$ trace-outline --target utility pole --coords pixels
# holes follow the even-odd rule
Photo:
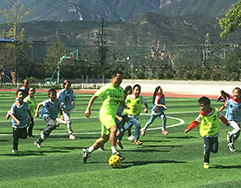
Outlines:
[[[106,33],[104,33],[104,18],[102,18],[101,27],[101,33],[99,32],[100,33],[96,33],[99,37],[100,35],[100,42],[99,40],[96,42],[99,42],[101,47],[102,46],[106,43],[106,40],[104,39],[106,35]]]

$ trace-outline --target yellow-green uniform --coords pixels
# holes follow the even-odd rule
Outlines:
[[[28,104],[30,109],[31,117],[32,115],[31,120],[32,120],[30,124],[29,122],[28,131],[27,135],[29,136],[32,136],[32,130],[34,125],[34,121],[33,117],[35,113],[36,105],[37,107],[36,97],[31,98],[29,95],[23,100],[29,103]]]
[[[116,125],[115,120],[115,116],[117,112],[118,107],[120,103],[120,102],[124,100],[124,91],[122,87],[120,86],[116,87],[111,83],[106,86],[105,86],[98,90],[95,94],[98,98],[100,97],[102,98],[102,102],[99,113],[99,117],[100,121],[102,124],[102,134],[110,135],[108,134],[110,133],[109,130],[110,128]]]

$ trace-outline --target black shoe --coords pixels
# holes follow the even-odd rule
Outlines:
[[[126,158],[122,156],[121,156],[119,152],[116,152],[111,155],[118,155],[119,156],[121,161],[122,161]]]
[[[90,152],[89,154],[86,147],[85,149],[84,147],[83,152],[82,158],[84,163],[86,163],[88,158],[90,157]]]

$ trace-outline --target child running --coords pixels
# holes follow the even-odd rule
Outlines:
[[[169,133],[166,130],[166,117],[164,113],[165,110],[167,110],[167,107],[165,105],[165,94],[164,96],[163,91],[161,87],[162,86],[157,86],[159,87],[156,87],[154,92],[153,95],[153,106],[151,110],[151,116],[150,118],[144,127],[143,127],[141,132],[142,136],[145,136],[146,130],[150,124],[152,124],[157,117],[159,116],[162,120],[162,134],[166,135]]]
[[[28,120],[31,123],[32,116],[31,115],[28,103],[23,101],[24,92],[23,91],[19,89],[16,93],[17,102],[16,100],[15,104],[14,102],[10,110],[11,114],[13,131],[13,148],[12,152],[14,153],[18,153],[18,142],[19,138],[26,139],[27,137],[27,131],[26,129],[28,124]],[[28,118],[29,116],[29,119]]]
[[[35,110],[37,105],[36,101],[36,97],[34,95],[36,91],[34,87],[30,87],[28,93],[29,95],[23,100],[26,102],[28,102],[30,108],[31,116],[31,121],[29,121],[28,131],[27,136],[29,137],[33,137],[32,132],[33,127],[34,125],[34,121],[33,117],[35,113]]]
[[[238,87],[237,87],[233,89],[232,94],[233,94],[232,98],[227,101],[220,109],[221,112],[225,107],[227,108],[225,116],[229,123],[233,128],[233,130],[232,131],[228,131],[227,134],[228,147],[231,152],[233,152],[235,151],[234,144],[235,142],[238,138],[240,134],[240,130],[241,114],[241,89]]]
[[[49,99],[39,103],[36,109],[35,116],[37,117],[39,116],[38,112],[40,107],[43,106],[40,112],[40,117],[44,119],[46,121],[47,127],[41,132],[41,136],[33,143],[39,148],[43,147],[41,145],[41,144],[50,134],[56,127],[56,119],[59,111],[61,115],[62,120],[63,118],[63,117],[60,100],[56,98],[57,93],[55,89],[49,89],[48,91],[48,95]]]
[[[142,143],[139,139],[140,134],[140,130],[141,126],[137,119],[139,118],[141,111],[141,107],[143,103],[145,106],[144,112],[147,113],[148,109],[148,106],[146,102],[146,99],[141,96],[140,97],[141,87],[139,84],[137,84],[133,86],[132,95],[128,95],[125,101],[126,106],[128,106],[128,110],[126,107],[124,110],[124,114],[126,114],[127,115],[129,119],[127,123],[124,127],[123,131],[120,132],[117,139],[118,140],[117,145],[121,146],[123,150],[123,146],[122,146],[120,141],[121,141],[125,131],[128,130],[133,124],[135,127],[135,145],[142,145]],[[119,148],[121,148],[120,146]]]
[[[75,139],[75,137],[73,133],[73,131],[71,127],[71,121],[70,116],[71,110],[75,108],[76,99],[74,91],[70,88],[71,86],[71,82],[68,80],[64,80],[63,85],[64,89],[60,90],[57,94],[57,99],[58,97],[61,103],[62,107],[61,106],[63,113],[64,121],[60,118],[59,117],[56,121],[59,123],[63,123],[67,124],[67,127],[69,135],[69,139]]]
[[[211,152],[216,153],[218,152],[218,146],[219,126],[219,118],[227,127],[229,124],[227,120],[218,109],[210,107],[210,99],[204,96],[205,97],[201,97],[198,101],[200,108],[200,113],[198,116],[195,120],[191,122],[187,129],[185,130],[185,134],[186,134],[191,130],[200,124],[200,126],[199,131],[204,140],[204,168],[207,169],[209,168],[209,164],[210,154]]]

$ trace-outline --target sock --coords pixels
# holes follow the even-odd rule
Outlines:
[[[66,124],[66,122],[60,118],[58,118],[58,123],[60,124],[63,123],[61,124]]]
[[[94,151],[94,147],[92,146],[87,149],[89,153],[92,153]]]
[[[111,146],[112,153],[116,153],[117,151],[116,150],[116,146]]]

